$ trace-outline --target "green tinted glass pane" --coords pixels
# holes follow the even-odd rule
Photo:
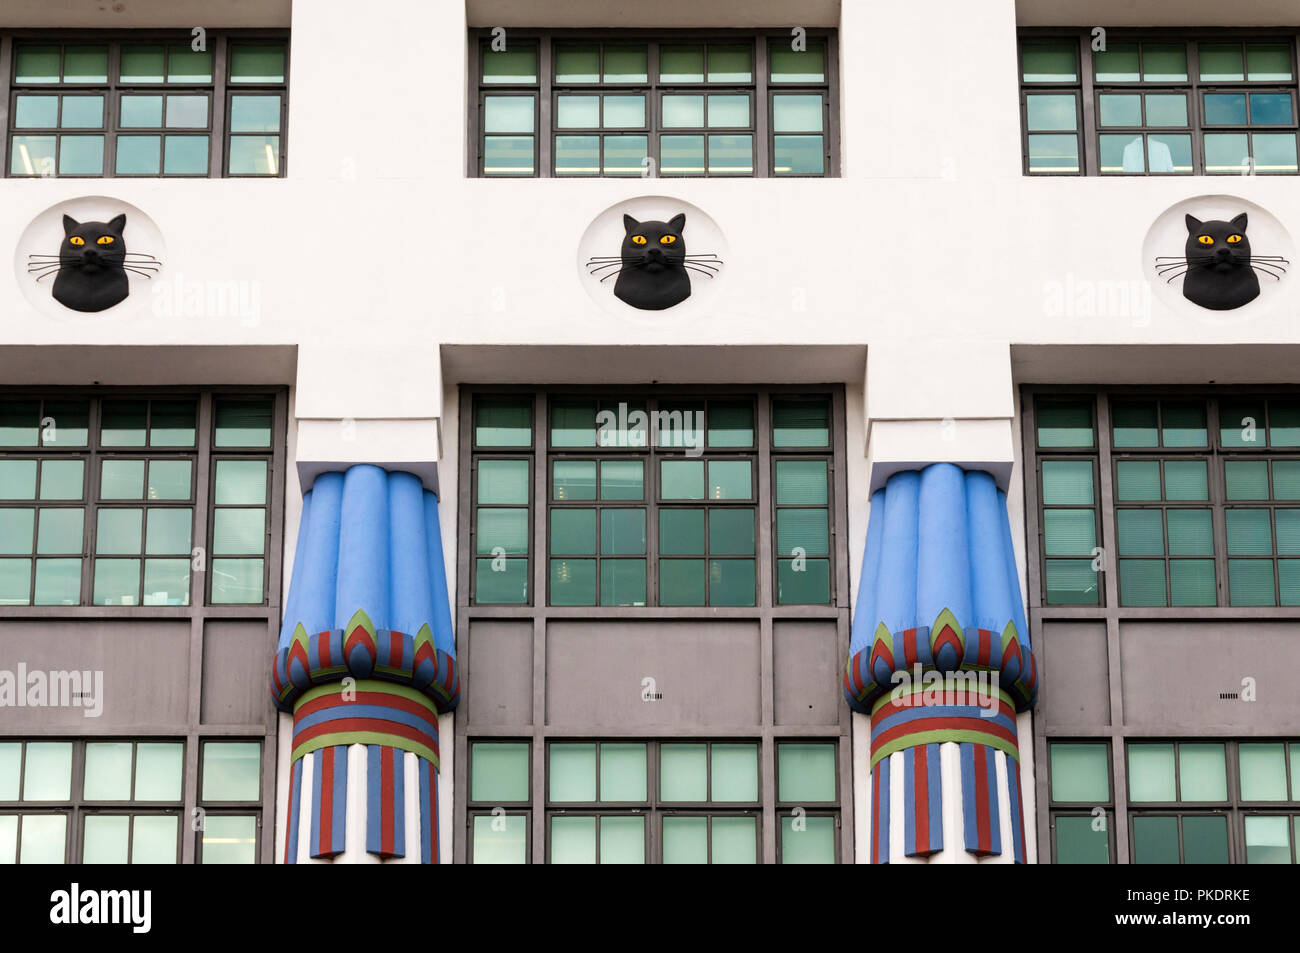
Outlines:
[[[1158,461],[1117,461],[1116,466],[1116,498],[1122,501],[1157,501],[1161,499],[1160,475],[1160,465]],[[1091,463],[1075,464],[1086,467],[1091,475]],[[1046,470],[1048,463],[1044,462],[1044,482],[1046,482]],[[1092,502],[1091,495],[1085,502]],[[1044,503],[1052,502],[1045,497]]]
[[[1227,801],[1227,788],[1225,752],[1223,743],[1181,743],[1178,750],[1180,797],[1181,801],[1202,802]]]
[[[142,499],[144,494],[145,460],[120,460],[110,459],[103,461],[101,469],[100,498],[105,500],[126,499]]]
[[[1144,43],[1142,49],[1143,79],[1148,82],[1181,82],[1187,80],[1187,57],[1185,43],[1167,44]]]
[[[84,798],[94,801],[131,800],[133,745],[129,742],[89,742],[86,747]]]
[[[555,501],[592,500],[596,499],[596,474],[597,466],[595,461],[570,461],[558,460],[553,462],[552,497]],[[480,494],[483,485],[480,481]]]
[[[471,801],[483,803],[497,803],[526,801],[530,800],[529,744],[520,742],[477,742],[471,745]]]
[[[51,176],[55,174],[56,136],[14,136],[12,142],[10,174],[17,176],[32,176],[36,175]]]
[[[258,97],[236,96],[232,98],[232,130],[237,131],[278,131],[279,97]],[[167,97],[166,110],[166,126],[173,128],[206,128],[208,121],[208,98],[203,95],[172,95]],[[267,115],[273,115],[273,120],[266,119]]]
[[[1207,464],[1202,460],[1176,461],[1164,461],[1165,498],[1171,501],[1208,500]]]
[[[260,779],[261,745],[257,742],[204,742],[201,798],[206,801],[261,801]]]
[[[537,82],[537,48],[512,46],[506,50],[494,51],[485,44],[482,56],[483,80],[484,84],[499,83],[509,83],[530,84]]]
[[[1291,45],[1283,43],[1246,43],[1247,79],[1251,81],[1280,82],[1289,82],[1292,78]]]
[[[1251,138],[1255,169],[1262,172],[1297,172],[1297,153],[1296,136],[1294,131],[1280,134],[1268,134],[1252,133]]]
[[[827,511],[820,509],[780,509],[777,513],[777,542],[778,554],[786,556],[824,556],[829,554],[829,533]]]
[[[1287,785],[1284,746],[1280,743],[1241,743],[1238,749],[1242,801],[1287,801]]]
[[[756,802],[758,798],[758,745],[745,743],[731,744],[714,743],[711,747],[711,799],[716,802]]]
[[[1216,605],[1217,599],[1213,560],[1172,560],[1169,565],[1171,605],[1178,606],[1191,606]]]
[[[701,82],[705,81],[704,56],[704,47],[699,45],[686,46],[666,45],[660,47],[660,77],[662,83],[680,83]]]
[[[191,509],[170,509],[157,508],[148,510],[145,551],[147,555],[162,555],[189,554],[191,546],[191,530],[193,518]]]
[[[596,404],[592,401],[555,401],[551,411],[551,445],[558,447],[596,447]]]
[[[161,170],[162,140],[160,136],[118,136],[117,143],[116,172],[120,175],[157,175]]]
[[[1273,551],[1272,537],[1269,522],[1269,511],[1265,509],[1252,509],[1228,508],[1225,512],[1227,531],[1228,551],[1230,555],[1270,555]]]
[[[1074,82],[1078,79],[1077,62],[1078,49],[1077,42],[1070,40],[1056,40],[1048,42],[1027,43],[1022,46],[1021,58],[1023,82]]]
[[[1183,862],[1189,864],[1225,864],[1229,863],[1227,818],[1222,816],[1203,816],[1189,815],[1181,818],[1183,838]]]
[[[1246,133],[1207,133],[1204,137],[1206,172],[1211,173],[1244,173],[1250,169],[1250,155]]]
[[[821,135],[776,135],[773,139],[773,171],[777,174],[810,175],[820,175],[824,173],[824,141]]]
[[[1052,820],[1056,830],[1056,864],[1110,864],[1110,843],[1105,829],[1097,830],[1093,828],[1093,817],[1057,817]]]
[[[266,511],[260,508],[254,509],[223,508],[215,511],[213,518],[213,531],[212,552],[217,555],[257,555],[264,553],[266,542]]]
[[[550,553],[555,554],[575,554],[584,555],[596,553],[597,529],[596,509],[583,508],[581,509],[552,509],[550,513]]]
[[[1092,567],[1092,559],[1050,559],[1046,561],[1045,578],[1048,605],[1098,604],[1099,598],[1098,573]]]
[[[659,563],[659,604],[665,606],[704,605],[705,600],[706,573],[704,560],[690,559],[661,559]]]
[[[1093,464],[1089,461],[1072,461],[1050,460],[1041,463],[1042,481],[1042,503],[1049,505],[1090,505],[1094,503]],[[1119,482],[1122,488],[1125,480],[1121,470]],[[1125,463],[1119,463],[1119,468],[1125,467]],[[1127,499],[1121,492],[1120,499]],[[1158,499],[1158,475],[1156,482]]]
[[[825,81],[824,45],[817,43],[809,43],[804,51],[791,50],[789,43],[775,42],[770,49],[769,56],[772,82],[791,83],[820,83]]]
[[[818,401],[773,400],[773,444],[784,447],[820,447],[829,445],[830,413],[829,401]]]
[[[22,747],[21,742],[0,742],[0,801],[15,801],[19,800]],[[704,800],[703,796],[698,798],[677,798],[681,800]],[[0,861],[5,860],[0,854]],[[692,747],[704,748],[700,745]]]
[[[152,401],[150,408],[150,421],[149,444],[154,447],[189,447],[195,444],[197,405],[192,401]],[[174,137],[168,137],[169,151]],[[269,428],[269,406],[266,420]]]
[[[609,46],[604,50],[603,79],[605,83],[643,83],[647,81],[647,51],[645,46],[631,46],[627,47]]]
[[[472,864],[525,864],[527,859],[527,818],[518,815],[498,816],[475,815],[473,821]]]
[[[45,500],[80,500],[83,495],[83,484],[85,464],[83,460],[45,460],[41,466],[40,481],[40,499]]]
[[[1122,82],[1137,82],[1140,78],[1138,48],[1137,43],[1109,43],[1104,50],[1094,52],[1094,63],[1097,81],[1101,83]]]
[[[754,513],[752,509],[725,510],[715,509],[709,513],[709,552],[714,555],[752,555],[755,551]],[[799,513],[809,512],[816,516],[820,514],[824,525],[824,511],[781,511]]]
[[[747,402],[731,402],[713,401],[708,404],[707,419],[707,444],[711,447],[745,447],[752,446],[754,441],[754,429],[753,406]]]
[[[557,45],[555,52],[555,70],[557,83],[595,83],[600,81],[600,48],[598,44],[587,44],[575,45]]]
[[[1203,82],[1240,81],[1244,79],[1242,48],[1240,43],[1207,43],[1203,42],[1198,44],[1198,50],[1200,66],[1200,78]]]
[[[828,481],[827,462],[823,460],[782,460],[776,462],[776,501],[778,505],[801,504],[823,505],[827,503],[827,491]],[[1091,472],[1089,467],[1089,483]]]
[[[534,129],[534,101],[532,97],[503,96],[492,96],[484,98],[484,132],[489,133],[532,133]],[[561,120],[563,117],[563,108],[561,108]]]
[[[1300,446],[1300,402],[1292,401],[1269,401],[1268,407],[1269,417],[1269,445],[1275,447],[1293,447]]]
[[[597,859],[597,850],[596,817],[578,817],[555,816],[550,819],[551,830],[550,851],[550,863],[555,864],[595,864]]]
[[[143,605],[167,605],[176,606],[188,604],[190,584],[190,562],[188,558],[176,559],[147,559],[145,563],[143,601]]]
[[[57,96],[16,96],[15,101],[13,128],[20,129],[56,128],[58,123],[59,100]]]
[[[271,440],[272,404],[270,400],[258,401],[218,401],[216,405],[216,430],[215,445],[219,447],[269,447]]]
[[[213,559],[212,564],[211,600],[213,604],[260,604],[264,602],[263,586],[264,578],[264,559]]]
[[[708,799],[708,775],[707,748],[706,744],[686,743],[667,743],[660,746],[660,800],[666,802],[704,801]]]
[[[1178,818],[1158,816],[1138,816],[1133,819],[1133,862],[1140,864],[1179,864],[1179,843]]]
[[[662,99],[662,109],[661,124],[665,129],[680,128],[702,128],[705,124],[704,95],[664,95]]]
[[[786,816],[781,818],[781,864],[835,864],[835,830],[834,817],[801,817],[802,824],[797,828],[793,817]]]
[[[132,842],[132,864],[173,864],[177,862],[176,851],[179,820],[176,816],[137,816],[133,819]]]
[[[489,559],[481,558],[476,560],[475,599],[476,604],[525,604],[528,600],[527,590],[529,561],[525,559]]]
[[[136,774],[134,799],[138,801],[181,801],[184,745],[180,743],[168,742],[141,742],[136,745]]]
[[[1266,439],[1264,402],[1259,400],[1243,401],[1225,401],[1220,404],[1220,439],[1223,447],[1242,447],[1263,449]]]
[[[281,101],[279,96],[238,96],[231,96],[230,131],[240,133],[276,133],[280,132]],[[200,117],[191,110],[190,121],[181,121],[182,117],[173,118],[174,104],[178,97],[168,97],[167,123],[168,127],[206,125],[206,98],[198,97],[204,108]],[[531,123],[526,130],[485,128],[487,132],[500,131],[531,131]],[[531,118],[531,99],[517,99],[512,101],[528,105]],[[495,114],[490,109],[487,113],[487,119],[492,120]]]
[[[88,441],[89,404],[85,401],[45,401],[42,418],[41,441],[44,446],[71,447],[85,447]],[[4,427],[0,425],[0,433]]]
[[[1051,770],[1051,800],[1055,802],[1105,802],[1110,800],[1109,776],[1110,768],[1108,751],[1105,744],[1093,743],[1053,743],[1049,745]]]
[[[641,95],[605,95],[603,99],[603,125],[607,128],[642,128],[646,123],[646,110],[645,97]]]
[[[700,448],[706,428],[704,407],[703,403],[671,403],[663,402],[660,406],[655,438],[656,446],[674,448]]]
[[[218,505],[260,505],[266,503],[267,463],[263,460],[240,461],[236,460],[219,460],[216,465],[215,495],[214,502]],[[151,482],[160,465],[163,461],[153,461],[150,465]],[[183,463],[184,473],[188,484],[188,463]]]
[[[1291,123],[1293,115],[1292,102],[1290,93],[1251,93],[1250,98],[1250,117],[1253,124],[1281,125]]]
[[[1279,604],[1287,606],[1300,605],[1300,560],[1294,559],[1280,559],[1277,566],[1278,570],[1280,597]]]
[[[65,862],[65,851],[67,820],[66,815],[29,815],[21,818],[22,824],[22,841],[19,863],[26,864],[60,864]]]
[[[646,561],[641,559],[607,559],[601,561],[600,568],[601,573],[600,600],[602,605],[626,605],[645,606],[647,586],[646,579]]]
[[[482,508],[477,511],[476,542],[476,552],[481,555],[522,555],[528,552],[530,522],[527,508]]]
[[[743,559],[710,559],[709,564],[709,604],[716,606],[755,606],[755,564],[753,560]]]
[[[62,116],[60,125],[64,128],[101,128],[103,124],[103,105],[104,101],[102,96],[64,96],[62,102]]]
[[[1245,93],[1232,93],[1210,94],[1204,94],[1205,119],[1206,125],[1247,125],[1247,102]]]
[[[639,802],[647,800],[647,762],[646,745],[642,743],[602,743],[600,747],[600,801],[605,802]]]
[[[40,511],[37,536],[37,555],[50,555],[79,554],[83,551],[84,510],[78,508],[58,509],[45,508]],[[132,553],[139,553],[139,511],[101,511],[101,526],[104,513],[135,513],[135,536],[136,546]],[[128,543],[131,530],[131,518],[128,514],[123,524],[127,537],[123,542]]]
[[[235,83],[245,82],[254,83],[280,83],[285,81],[285,48],[280,45],[247,45],[235,44],[231,50],[230,82]]]
[[[0,508],[0,555],[29,555],[33,552],[35,537],[36,513],[34,509]]]
[[[36,498],[37,473],[37,460],[0,460],[0,500],[32,500]]]
[[[509,398],[475,398],[475,444],[484,447],[527,447],[531,445],[531,401],[527,399]]]
[[[1284,555],[1300,555],[1300,510],[1292,509],[1276,509],[1274,514],[1277,553]]]
[[[1206,445],[1208,437],[1205,406],[1202,402],[1167,402],[1162,403],[1162,442],[1165,447],[1186,447]]]
[[[836,800],[835,769],[835,746],[830,744],[807,744],[783,743],[778,746],[778,800],[787,803],[829,802]]]
[[[1030,132],[1074,131],[1077,127],[1078,117],[1077,98],[1072,94],[1032,94],[1026,96],[1026,126]],[[1101,97],[1100,121],[1102,125],[1139,125],[1141,120],[1130,123],[1119,123],[1118,118],[1128,118],[1118,115],[1117,103],[1134,97],[1110,95]]]
[[[130,817],[120,815],[92,815],[85,816],[82,851],[82,862],[88,864],[127,864],[128,856]]]
[[[721,816],[713,818],[711,822],[712,832],[711,842],[712,850],[712,862],[716,864],[757,864],[757,819],[752,817],[735,817]]]
[[[663,499],[704,499],[704,461],[694,460],[667,460],[661,460],[660,481],[660,494]],[[727,475],[725,470],[720,471],[721,475]],[[748,468],[748,461],[743,465]]]
[[[1049,556],[1074,555],[1091,555],[1096,543],[1095,515],[1092,509],[1052,509],[1044,511],[1045,552]]]
[[[76,605],[80,603],[81,569],[81,561],[78,557],[65,559],[39,559],[36,564],[35,595],[34,604],[39,605]]]
[[[0,558],[0,605],[25,605],[30,603],[31,575],[31,559],[6,559]]]
[[[748,175],[753,173],[753,141],[751,135],[708,135],[708,172],[712,175]],[[774,148],[780,155],[782,147],[782,140],[790,137],[774,137]],[[774,168],[778,173],[791,170],[782,168],[779,159]]]
[[[1037,439],[1040,447],[1093,447],[1092,401],[1040,401],[1037,405]]]
[[[1268,487],[1268,465],[1266,461],[1225,461],[1225,472],[1226,492],[1228,500],[1265,500],[1269,498]]]
[[[1120,586],[1121,604],[1125,606],[1166,606],[1165,577],[1165,564],[1162,560],[1136,559],[1120,559]]]
[[[603,173],[608,174],[639,174],[645,169],[644,160],[647,156],[648,140],[646,136],[607,136],[604,140],[604,158]]]
[[[1146,125],[1156,127],[1179,127],[1188,125],[1187,98],[1182,94],[1146,94],[1144,98],[1146,109]]]
[[[1229,559],[1229,584],[1230,604],[1234,606],[1270,606],[1276,604],[1273,561],[1266,559]]]
[[[59,166],[59,175],[99,175],[103,169],[104,140],[102,136],[61,136],[60,141]]]
[[[644,496],[644,462],[639,460],[602,461],[600,465],[600,499],[605,500],[641,500]]]
[[[23,801],[65,801],[70,799],[72,766],[72,744],[68,742],[29,742],[26,746],[23,795]]]
[[[252,816],[219,816],[208,815],[206,819],[201,841],[200,862],[204,864],[251,864],[256,862],[256,843],[257,827],[256,818]]]
[[[95,605],[114,605],[131,606],[139,604],[141,563],[139,559],[96,559],[94,566],[94,583],[93,600]]]
[[[121,50],[119,75],[122,83],[161,83],[164,78],[164,52],[162,46],[150,46],[124,45]]]
[[[483,171],[485,175],[532,175],[534,171],[534,139],[530,136],[487,136],[484,141]]]
[[[708,817],[677,816],[666,816],[663,820],[663,864],[704,864],[708,862]]]
[[[1167,513],[1169,555],[1213,555],[1213,544],[1211,518],[1211,512],[1207,509],[1170,509]]]
[[[120,102],[119,124],[126,128],[157,128],[162,126],[163,110],[163,97],[159,95],[150,96],[134,95],[124,95]],[[121,146],[119,142],[119,163],[121,160]]]
[[[778,561],[778,604],[824,604],[830,601],[830,561],[825,559],[783,559]]]
[[[601,817],[599,826],[600,836],[600,864],[641,864],[645,862],[645,819],[641,816],[612,815]]]
[[[1100,170],[1104,173],[1126,172],[1163,171],[1153,166],[1148,170],[1144,157],[1142,136],[1127,133],[1119,135],[1099,135]]]
[[[705,554],[705,517],[703,509],[662,509],[659,513],[659,551],[666,555],[686,555]]]
[[[753,497],[752,474],[752,463],[747,460],[709,460],[708,468],[707,498],[711,500],[724,500],[749,499]],[[664,461],[666,465],[671,461]]]
[[[549,800],[555,802],[596,802],[596,745],[589,743],[555,743],[549,747]]]
[[[15,49],[15,74],[17,84],[58,83],[60,76],[60,49],[56,46],[38,46],[18,45]]]
[[[646,550],[646,510],[638,508],[607,508],[601,511],[600,523],[601,546],[600,551],[602,555],[643,555]]]
[[[550,604],[554,606],[572,606],[579,605],[588,606],[596,604],[596,561],[592,559],[552,559],[550,563],[551,575]]]
[[[707,78],[709,82],[732,83],[750,83],[753,77],[753,48],[747,44],[737,45],[710,44],[707,55],[707,63],[708,69]]]
[[[108,51],[106,46],[69,46],[64,48],[64,60],[63,81],[69,83],[75,82],[84,83],[103,83],[107,81]]]
[[[1133,802],[1171,802],[1176,800],[1175,787],[1174,746],[1170,744],[1151,744],[1130,744],[1128,750],[1129,796]]]
[[[169,45],[168,50],[168,71],[167,82],[174,83],[196,84],[212,82],[212,51],[195,51],[187,45]]]
[[[1246,860],[1247,864],[1292,864],[1291,852],[1290,831],[1287,816],[1251,816],[1245,816]]]
[[[529,462],[525,460],[480,460],[477,464],[478,475],[477,500],[478,504],[528,504],[530,495],[529,478]]]
[[[776,133],[807,133],[823,131],[823,97],[818,94],[776,94],[772,96],[773,128]],[[722,125],[714,118],[714,101],[720,97],[710,97],[710,125]],[[748,112],[747,99],[741,97],[745,103],[744,122],[725,123],[729,125],[748,125]]]
[[[1112,406],[1112,417],[1114,433],[1114,446],[1119,447],[1145,447],[1158,445],[1157,420],[1157,407],[1154,401],[1144,403],[1117,403]]]

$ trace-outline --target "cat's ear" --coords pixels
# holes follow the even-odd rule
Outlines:
[[[62,218],[64,230],[65,230],[65,237],[69,236],[80,224],[70,216],[65,213]]]
[[[121,236],[126,223],[126,214],[123,213],[110,220],[107,224],[108,228],[116,234]]]
[[[624,214],[623,221],[626,231],[630,233],[641,224],[634,218],[628,214]]]
[[[685,213],[680,213],[670,219],[667,223],[672,231],[681,234],[685,223],[686,217]]]
[[[1187,228],[1190,234],[1200,230],[1203,223],[1192,215],[1186,213],[1185,220]]]
[[[1247,224],[1248,218],[1247,213],[1243,212],[1231,220],[1231,224],[1240,232],[1245,232],[1247,228]]]

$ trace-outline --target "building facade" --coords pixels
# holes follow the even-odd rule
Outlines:
[[[1,221],[14,251],[0,282],[0,723],[0,862],[45,863],[1296,863],[1300,849],[1300,699],[1290,682],[1300,590],[1300,296],[1293,277],[1300,14],[1276,3],[952,2],[663,3],[618,11],[591,1],[389,0],[364,10],[332,0],[85,5],[12,0],[0,16]]]

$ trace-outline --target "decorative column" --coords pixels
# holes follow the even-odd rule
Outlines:
[[[1016,714],[1034,706],[1037,677],[1020,591],[1005,496],[989,473],[940,463],[893,474],[872,497],[864,562],[843,687],[850,707],[871,718],[871,788],[870,859],[872,863],[931,856],[959,846],[977,858],[1008,854],[1016,863],[1025,863],[1026,849]]]
[[[455,709],[459,692],[452,621],[435,493],[425,490],[418,476],[369,465],[319,475],[304,498],[292,579],[271,675],[271,689],[276,707],[294,715],[285,862],[339,856],[353,843],[382,859],[407,857],[431,864],[439,860],[437,776],[439,769],[438,715]],[[348,830],[358,820],[363,830]]]

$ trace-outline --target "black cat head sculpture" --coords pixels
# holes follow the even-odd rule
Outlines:
[[[152,255],[127,252],[124,236],[127,215],[121,214],[106,222],[79,222],[65,214],[63,218],[64,240],[57,255],[29,255],[28,273],[35,275],[37,282],[55,274],[52,296],[67,308],[81,312],[98,312],[110,308],[124,300],[129,294],[128,272],[149,277],[158,270],[160,263]]]
[[[620,255],[592,257],[586,265],[593,276],[605,271],[600,281],[617,276],[613,294],[625,303],[642,310],[663,310],[679,304],[691,294],[690,272],[711,278],[716,275],[722,263],[715,254],[687,255],[684,236],[686,217],[683,212],[666,221],[638,221],[630,215],[623,215],[625,232]]]
[[[1229,221],[1202,221],[1189,214],[1185,216],[1188,235],[1183,256],[1162,256],[1157,259],[1157,272],[1169,282],[1184,275],[1183,296],[1205,309],[1220,311],[1237,309],[1255,299],[1261,293],[1257,272],[1279,281],[1290,263],[1280,256],[1254,256],[1247,234],[1248,216],[1243,212]]]

